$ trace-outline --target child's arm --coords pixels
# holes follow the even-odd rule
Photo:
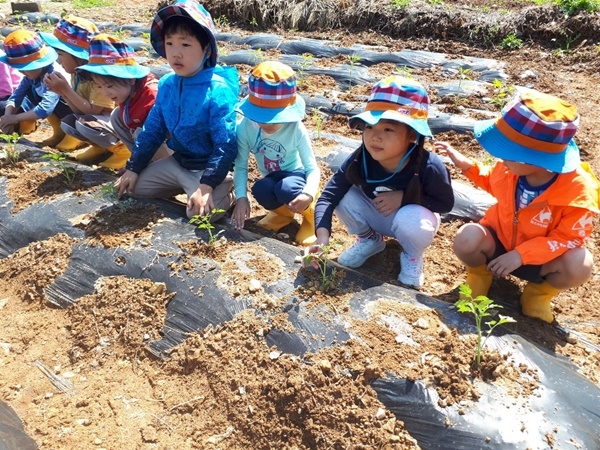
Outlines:
[[[319,187],[321,173],[311,146],[310,137],[305,127],[302,122],[298,122],[298,140],[296,147],[305,172],[306,180],[306,184],[301,194],[287,206],[294,212],[300,213],[305,210],[316,197]]]
[[[53,72],[45,75],[44,80],[45,85],[52,91],[61,96],[75,114],[89,114],[94,115],[107,114],[111,111],[110,109],[100,105],[95,105],[80,95],[72,88],[70,84],[60,72]]]
[[[441,155],[449,157],[455,166],[463,171],[470,169],[473,164],[473,161],[463,155],[458,151],[451,146],[448,142],[442,141],[435,141],[434,144],[434,149]]]
[[[233,180],[236,199],[236,204],[233,211],[231,221],[233,226],[237,229],[243,229],[245,222],[250,216],[251,209],[249,200],[247,196],[248,170],[248,164],[250,149],[250,143],[247,137],[245,124],[248,123],[244,120],[238,125],[237,132],[237,136],[238,154],[234,163]]]

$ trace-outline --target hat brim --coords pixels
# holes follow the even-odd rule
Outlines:
[[[473,131],[475,137],[482,147],[492,155],[500,159],[538,166],[555,173],[566,173],[574,171],[580,164],[580,153],[578,147],[572,138],[562,153],[550,153],[531,149],[509,139],[499,131],[495,124],[497,119],[490,120],[480,121],[475,123]]]
[[[81,59],[88,60],[89,58],[89,51],[86,49],[65,43],[59,40],[57,37],[50,33],[41,32],[40,34],[41,38],[45,41],[47,45],[54,48],[54,49],[63,51],[73,56]]]
[[[25,64],[16,64],[9,62],[9,59],[7,55],[0,56],[0,61],[20,71],[30,71],[35,70],[46,67],[50,65],[55,62],[58,57],[58,55],[55,50],[51,47],[47,47],[47,52],[43,57]]]
[[[301,121],[304,119],[305,111],[305,101],[300,95],[296,95],[296,101],[291,105],[281,108],[268,108],[257,106],[251,103],[247,97],[240,102],[238,104],[235,109],[254,122],[267,124],[288,123]]]
[[[166,21],[174,16],[180,16],[188,18],[195,21],[197,23],[207,32],[211,47],[211,56],[205,61],[205,67],[215,67],[217,63],[218,53],[218,49],[216,39],[213,31],[197,20],[183,7],[177,4],[173,4],[163,8],[156,13],[150,32],[150,38],[151,44],[157,53],[164,58],[166,58],[166,53],[164,48],[163,31],[164,25]]]
[[[381,120],[389,120],[403,123],[411,127],[421,135],[430,138],[434,137],[426,120],[413,118],[392,110],[386,110],[384,111],[365,111],[349,119],[349,126],[354,129],[363,129],[365,123],[374,126]]]
[[[131,78],[140,79],[145,77],[150,73],[150,69],[144,66],[136,65],[106,65],[86,64],[76,68],[77,71],[84,71],[104,76],[109,76],[126,79]]]

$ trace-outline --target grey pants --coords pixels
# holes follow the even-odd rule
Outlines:
[[[170,198],[185,192],[188,198],[198,189],[203,171],[191,171],[184,168],[175,160],[173,156],[169,156],[148,164],[150,165],[140,173],[134,188],[133,196],[143,198]],[[234,201],[233,182],[232,174],[228,174],[224,181],[213,190],[213,201],[215,209],[229,210]],[[213,215],[211,222],[223,217],[224,213]],[[190,219],[193,215],[189,209],[185,212]]]
[[[386,217],[379,213],[370,200],[359,187],[353,186],[344,197],[334,212],[347,228],[349,233],[357,235],[366,233],[370,228],[385,236],[395,237],[409,257],[419,257],[432,242],[439,228],[440,222],[440,216],[424,207],[419,205],[407,205],[399,209],[396,213]]]
[[[113,146],[119,142],[119,139],[114,132],[110,123],[110,115],[80,115],[72,114],[63,118],[61,122],[61,128],[65,133],[74,137],[80,140],[89,142],[103,148],[107,148]]]

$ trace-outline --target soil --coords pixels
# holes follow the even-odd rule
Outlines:
[[[41,449],[189,449],[420,448],[416,440],[381,402],[368,383],[390,371],[411,380],[423,380],[438,393],[441,407],[458,403],[466,408],[480,397],[474,379],[500,384],[514,397],[534,395],[539,386],[539,374],[496,351],[487,351],[483,366],[472,368],[473,335],[463,336],[445,324],[436,311],[397,301],[381,301],[371,317],[388,317],[388,321],[349,319],[357,339],[298,357],[268,346],[264,338],[272,329],[293,329],[281,309],[282,299],[266,294],[261,286],[285,277],[284,271],[260,245],[217,239],[215,246],[195,240],[176,243],[185,256],[168,267],[174,274],[199,272],[195,257],[210,257],[222,266],[222,282],[234,298],[250,297],[254,309],[244,309],[228,322],[194,332],[164,359],[149,351],[147,343],[160,338],[168,302],[177,294],[145,278],[106,277],[98,280],[94,294],[79,298],[71,308],[60,309],[48,302],[44,291],[67,269],[73,244],[126,248],[151,236],[155,225],[165,220],[160,211],[133,203],[128,209],[115,205],[73,219],[73,225],[87,232],[83,240],[61,234],[27,245],[0,261],[0,399],[13,407]],[[569,18],[550,7],[528,6],[520,2],[448,1],[443,6],[417,2],[405,11],[391,8],[388,2],[372,2],[361,12],[349,1],[324,2],[322,15],[267,14],[279,7],[259,2],[205,2],[223,30],[245,34],[273,31],[289,39],[301,37],[329,40],[347,48],[356,43],[384,46],[391,51],[409,49],[442,52],[456,58],[463,56],[493,58],[505,63],[510,83],[524,85],[568,99],[578,107],[581,117],[577,140],[583,158],[600,175],[599,133],[595,123],[599,94],[597,17],[582,14]],[[517,322],[506,327],[547,350],[568,358],[588,380],[600,387],[600,277],[597,267],[591,279],[580,287],[562,292],[553,303],[557,323],[549,324],[522,316],[517,305],[522,282],[513,278],[495,280],[488,296],[499,301]],[[12,214],[70,191],[75,195],[100,189],[84,182],[78,174],[68,184],[61,172],[47,163],[31,162],[25,152],[17,164],[0,160],[0,179],[6,180]],[[451,252],[452,239],[465,219],[447,218],[425,256],[426,282],[420,293],[451,303],[457,300],[458,285],[465,280],[464,268]],[[67,3],[43,2],[44,12],[66,11],[101,22],[150,25],[157,2],[122,0],[118,6],[75,10]],[[295,288],[294,294],[333,314],[344,316],[353,292],[342,282],[345,271],[339,268],[333,286],[323,293],[318,273],[300,268],[313,281]],[[339,146],[323,132],[358,139],[360,135],[348,128],[346,115],[316,116],[307,114],[305,125],[314,132],[313,149],[322,160]],[[397,284],[400,246],[390,238],[385,251],[371,259],[359,272],[386,283]],[[449,112],[464,113],[466,107],[497,113],[500,106],[488,102],[494,91],[460,100],[441,98],[432,90],[431,101]],[[470,133],[444,132],[434,138],[448,141],[471,157],[482,160],[487,158]],[[266,212],[253,201],[252,216],[245,228],[292,245],[298,222],[274,234],[255,225]],[[337,88],[335,81],[325,75],[302,77],[299,86],[304,95],[322,94]],[[353,240],[339,222],[334,222],[331,256],[334,260]],[[503,51],[498,42],[512,22],[525,42],[522,48]],[[411,325],[411,337],[419,346],[403,345],[389,318]],[[363,101],[371,85],[346,88],[342,100]],[[442,75],[432,68],[411,71],[426,85],[440,81]],[[367,68],[377,78],[394,72],[396,66],[386,63]],[[241,249],[252,256],[246,261],[252,275],[239,273],[237,263]],[[49,127],[43,123],[27,139],[35,144],[49,135]],[[598,232],[587,243],[597,261],[600,253]],[[340,57],[313,62],[323,66],[348,63]],[[321,161],[323,185],[332,171]],[[469,183],[458,171],[451,169],[454,179]],[[243,79],[251,67],[238,66]],[[9,5],[0,3],[0,10],[9,16]],[[225,53],[237,47],[219,44]],[[277,58],[280,52],[264,52],[268,57]],[[336,8],[337,14],[327,15],[327,8]],[[558,448],[548,436],[548,448]],[[249,181],[259,176],[254,168]]]

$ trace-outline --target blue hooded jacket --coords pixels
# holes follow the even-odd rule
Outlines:
[[[238,100],[239,88],[239,79],[236,67],[215,66],[211,68],[205,68],[192,77],[181,77],[173,73],[163,76],[159,82],[156,101],[148,116],[132,150],[132,155],[126,165],[127,169],[139,174],[147,166],[162,143],[167,139],[167,144],[174,152],[174,157],[183,168],[190,170],[205,170],[199,182],[214,187],[220,185],[230,170],[237,155],[236,132],[236,115],[234,108]]]

